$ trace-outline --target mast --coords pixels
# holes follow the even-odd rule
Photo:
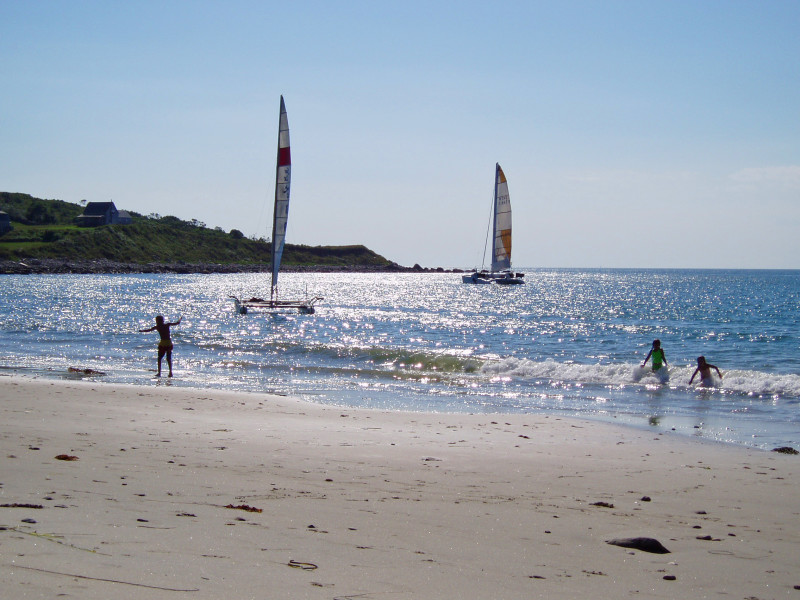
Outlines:
[[[272,281],[271,285],[270,302],[277,299],[278,276],[284,247],[288,217],[291,174],[291,161],[288,119],[282,94],[280,100],[280,108],[276,173],[275,196],[272,235],[271,254]]]
[[[496,162],[496,170],[494,196],[494,236],[491,268],[493,272],[511,268],[511,210],[510,199],[506,177],[500,165]]]

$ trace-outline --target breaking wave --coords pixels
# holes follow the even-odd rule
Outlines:
[[[674,388],[689,387],[689,381],[694,371],[694,366],[670,366],[668,379],[663,381],[648,369],[636,364],[590,364],[564,363],[553,360],[536,361],[520,358],[511,357],[503,359],[488,361],[478,370],[483,375],[500,378],[514,378],[531,382],[560,382],[578,385],[598,385],[611,386],[648,385],[665,383]],[[715,379],[716,388],[724,392],[750,396],[795,399],[800,398],[800,375],[770,373],[742,370],[724,371],[722,380]]]

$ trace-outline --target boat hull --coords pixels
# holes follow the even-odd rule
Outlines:
[[[462,275],[462,283],[472,284],[476,284],[480,285],[485,284],[491,284],[492,280],[485,277],[476,273],[468,275]]]
[[[509,271],[495,272],[477,271],[470,274],[466,274],[462,275],[462,282],[466,284],[487,284],[496,283],[502,285],[517,285],[524,284],[524,273],[516,273]]]
[[[315,314],[315,309],[314,304],[324,298],[316,297],[304,300],[265,300],[258,298],[253,298],[249,300],[241,300],[231,295],[237,314],[246,315],[250,310],[263,311],[271,313],[292,312],[296,311],[302,314]]]

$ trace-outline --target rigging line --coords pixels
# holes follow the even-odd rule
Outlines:
[[[490,204],[490,209],[488,222],[487,226],[487,230],[483,255],[481,266],[481,270],[485,270],[485,266],[486,248],[487,250],[489,236],[492,225],[492,220],[494,208],[494,191],[492,197],[492,201]],[[494,245],[494,238],[493,243]]]

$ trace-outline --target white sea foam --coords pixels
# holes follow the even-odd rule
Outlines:
[[[516,378],[529,381],[544,380],[551,382],[562,382],[575,385],[588,384],[597,384],[611,386],[622,386],[632,384],[646,385],[656,383],[668,383],[675,387],[690,387],[690,382],[695,366],[670,367],[668,381],[647,367],[642,367],[638,364],[589,364],[563,363],[550,359],[543,361],[535,361],[513,357],[503,359],[486,362],[480,369],[480,373],[486,376],[501,378]],[[792,398],[800,398],[800,376],[793,374],[779,374],[740,370],[724,372],[721,380],[714,374],[715,387],[724,391],[754,396],[762,396]],[[695,377],[694,384],[698,383],[699,378]]]

